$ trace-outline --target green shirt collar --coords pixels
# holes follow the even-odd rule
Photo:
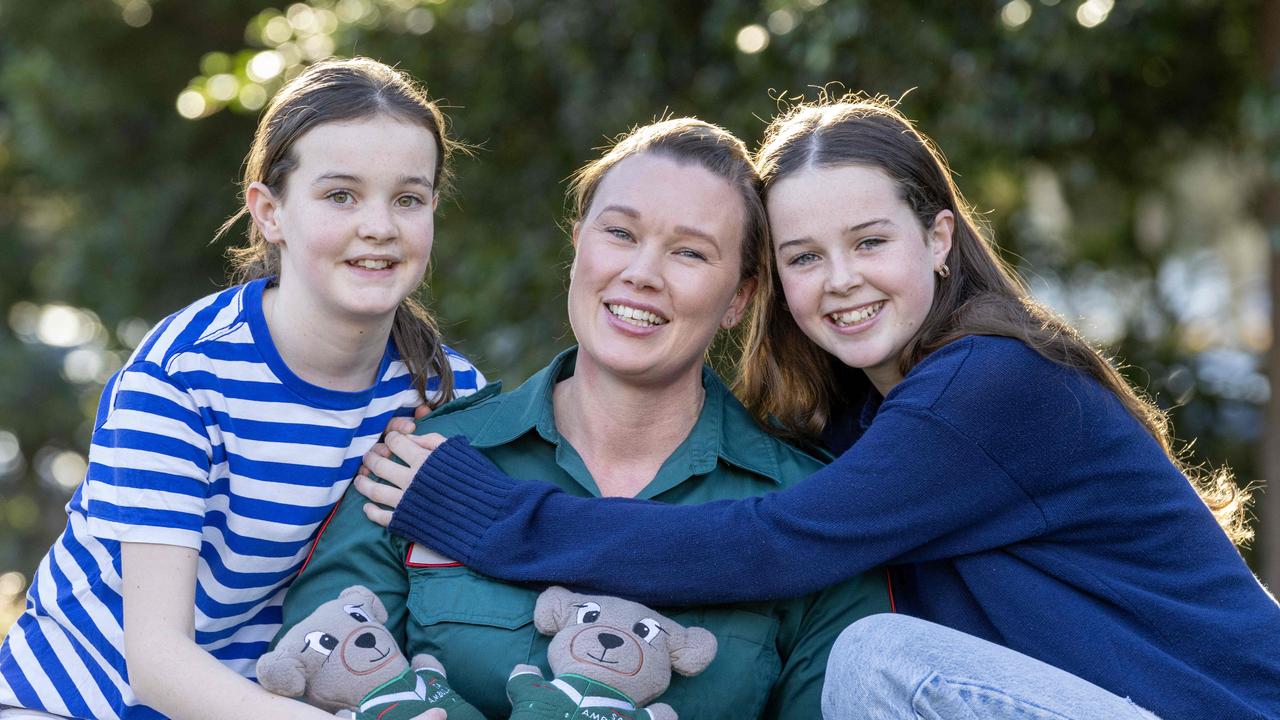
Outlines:
[[[703,366],[702,377],[706,398],[700,415],[689,435],[665,462],[658,476],[638,497],[652,497],[678,485],[689,477],[711,473],[721,460],[781,484],[782,480],[776,443],[766,441],[754,420],[709,366]],[[504,445],[533,430],[560,451],[568,445],[555,426],[552,395],[555,383],[573,375],[577,349],[576,345],[560,353],[544,368],[511,392],[500,395],[496,400],[500,405],[481,428],[470,436],[471,445],[480,448]]]

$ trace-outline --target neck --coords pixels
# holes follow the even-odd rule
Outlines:
[[[552,394],[557,430],[579,453],[603,495],[633,497],[652,481],[663,463],[686,438],[698,420],[705,396],[698,367],[677,380],[660,386],[632,384],[590,366],[580,355],[575,375],[557,384]]]
[[[328,389],[342,391],[364,390],[374,384],[390,335],[393,316],[375,326],[346,319],[322,316],[302,304],[289,304],[288,296],[279,292],[277,288],[268,288],[263,295],[263,311],[270,334],[279,354],[291,371],[306,382]]]

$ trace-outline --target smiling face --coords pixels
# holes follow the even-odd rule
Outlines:
[[[951,211],[939,212],[930,228],[924,227],[901,196],[897,185],[881,170],[866,166],[854,165],[829,168],[807,168],[778,181],[769,192],[767,203],[779,276],[790,312],[804,335],[848,366],[862,369],[883,395],[902,379],[898,366],[899,355],[919,329],[932,305],[935,288],[935,272],[943,263],[950,248],[954,220]]]
[[[288,176],[283,196],[277,196],[258,182],[249,188],[248,204],[266,240],[280,247],[280,274],[277,301],[309,317],[336,321],[389,323],[401,301],[419,286],[427,267],[433,240],[434,189],[431,182],[439,155],[435,140],[425,127],[386,116],[374,116],[359,121],[324,123],[305,133],[290,150],[298,165]]]
[[[667,383],[699,373],[702,359],[717,330],[737,323],[747,305],[754,282],[740,280],[745,209],[743,201],[730,183],[695,163],[682,163],[657,154],[639,154],[618,162],[601,181],[589,207],[574,231],[575,254],[568,299],[569,320],[579,343],[578,372],[603,372],[641,384]]]

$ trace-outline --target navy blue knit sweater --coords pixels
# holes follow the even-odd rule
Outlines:
[[[679,507],[637,500],[572,498],[549,485],[505,477],[460,438],[444,443],[425,464],[393,519],[392,530],[461,560],[477,571],[511,581],[552,582],[661,605],[760,600],[805,594],[878,565],[891,565],[899,610],[987,639],[1055,665],[1146,707],[1167,720],[1280,718],[1280,606],[1258,583],[1186,479],[1112,393],[1081,373],[1049,362],[1016,340],[969,336],[926,357],[871,413],[856,442],[830,466],[786,490],[759,498]]]

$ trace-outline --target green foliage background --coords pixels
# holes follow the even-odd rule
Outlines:
[[[610,136],[663,114],[692,114],[722,124],[754,144],[782,98],[808,96],[829,84],[895,97],[950,156],[962,189],[990,221],[1002,246],[1064,312],[1088,329],[1095,314],[1109,314],[1108,348],[1130,363],[1133,380],[1173,410],[1179,437],[1196,440],[1193,457],[1213,465],[1230,464],[1244,482],[1260,477],[1257,448],[1267,384],[1259,362],[1271,340],[1264,320],[1234,314],[1265,306],[1266,243],[1250,199],[1270,174],[1263,145],[1280,123],[1256,69],[1261,2],[1245,0],[1014,0],[919,3],[884,0],[712,0],[696,3],[503,0],[318,0],[298,6],[240,0],[49,0],[0,0],[0,321],[0,429],[16,438],[19,454],[0,473],[0,568],[29,575],[63,522],[68,489],[55,481],[54,460],[86,452],[102,375],[126,356],[140,320],[152,322],[225,283],[224,242],[211,243],[215,228],[237,208],[234,185],[257,116],[238,99],[193,121],[179,116],[174,102],[185,88],[208,96],[210,76],[226,72],[247,85],[249,60],[274,47],[293,73],[307,51],[368,55],[408,69],[449,105],[454,131],[478,149],[460,162],[454,199],[442,204],[429,295],[450,339],[492,376],[516,383],[569,341],[562,307],[567,248],[563,180]],[[30,320],[51,303],[91,309],[97,333],[80,345],[107,364],[95,381],[68,381],[67,348],[33,340]],[[1187,322],[1196,299],[1181,292],[1207,273],[1232,300],[1232,316],[1206,326]],[[319,10],[283,43],[268,38],[268,22]],[[768,46],[744,52],[740,31],[753,24],[767,30]],[[1094,28],[1081,24],[1082,3],[1107,12]],[[1046,222],[1046,206],[1070,221]]]

